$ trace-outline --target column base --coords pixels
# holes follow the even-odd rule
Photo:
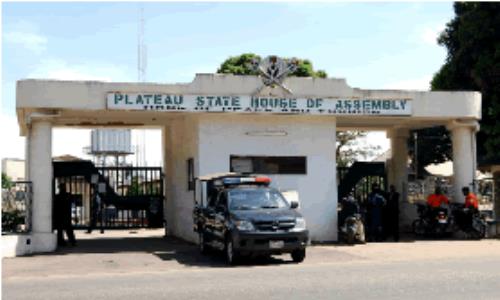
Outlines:
[[[57,247],[57,237],[55,233],[32,233],[30,234],[12,234],[2,236],[2,257],[12,257],[28,255],[38,253],[54,252]]]
[[[32,253],[36,253],[53,252],[57,249],[57,235],[54,233],[32,233]]]

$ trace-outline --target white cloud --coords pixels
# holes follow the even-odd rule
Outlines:
[[[420,41],[424,42],[425,44],[437,46],[437,39],[442,31],[446,28],[444,22],[443,24],[435,25],[428,25],[423,27],[419,29],[419,35]]]
[[[356,141],[356,145],[352,148],[361,149],[367,149],[370,147],[378,147],[378,149],[374,150],[372,155],[368,155],[367,157],[358,157],[359,160],[364,161],[370,161],[375,158],[379,155],[385,152],[390,149],[390,140],[386,136],[386,131],[369,131],[365,137],[359,138]]]
[[[85,130],[65,129],[55,128],[53,131],[53,145],[52,152],[54,156],[69,154],[81,157],[83,156],[83,147],[89,145],[90,138],[89,134],[90,130]],[[2,137],[1,158],[16,158],[25,159],[25,137],[20,136],[20,132],[16,116],[2,113],[1,123],[2,133]]]
[[[39,54],[46,50],[47,46],[47,38],[39,34],[31,32],[13,31],[11,32],[7,32],[4,34],[5,42],[15,45],[18,45],[34,53]]]
[[[90,129],[59,128],[54,128],[52,134],[52,156],[59,156],[68,154],[71,155],[86,159],[90,159],[90,157],[84,153],[83,148],[90,145]]]
[[[110,64],[102,63],[80,64],[69,64],[65,61],[57,59],[47,59],[40,62],[28,76],[28,78],[58,79],[61,80],[87,80],[110,81],[133,81],[132,76],[133,72],[124,67]]]
[[[427,75],[417,78],[409,79],[405,79],[387,83],[382,86],[382,89],[394,89],[415,90],[429,90],[430,88],[430,83],[432,79],[432,75]]]
[[[52,134],[52,156],[71,155],[86,159],[92,158],[83,151],[84,147],[90,146],[90,129],[60,128],[54,128]],[[1,122],[2,134],[1,139],[2,139],[1,158],[16,158],[25,159],[25,137],[19,136],[19,128],[16,116],[2,113]],[[146,160],[146,164],[150,166],[156,166],[161,165],[162,159],[162,146],[161,131],[149,129],[145,130]],[[132,136],[133,136],[132,142],[135,146],[137,142],[134,132],[138,130],[133,130]],[[135,162],[135,157],[131,156],[128,162]]]
[[[171,70],[165,74],[164,81],[169,82],[190,82],[195,79],[196,74],[201,73],[214,73],[218,68],[218,64],[199,64],[193,65],[184,66],[180,69],[175,70]]]
[[[161,166],[163,158],[162,151],[162,133],[160,129],[151,129],[139,130],[133,129],[131,134],[132,136],[131,142],[134,150],[138,149],[139,145],[142,144],[142,140],[144,140],[145,152],[144,150],[145,160],[145,164],[148,166]],[[134,154],[128,157],[128,161],[135,164],[137,162],[137,158]]]
[[[2,113],[0,122],[2,130],[1,139],[2,140],[1,155],[2,158],[19,158],[24,159],[25,147],[25,138],[20,136],[19,131],[20,133],[18,124],[17,119],[14,115],[10,115]]]

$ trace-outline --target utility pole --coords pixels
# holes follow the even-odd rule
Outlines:
[[[138,82],[146,82],[147,60],[147,48],[144,39],[145,22],[144,19],[144,9],[143,4],[139,4],[138,26],[137,55],[137,70]],[[145,166],[146,162],[145,147],[146,147],[145,142],[146,131],[143,129],[139,129],[137,136],[137,145],[136,158],[137,166]]]

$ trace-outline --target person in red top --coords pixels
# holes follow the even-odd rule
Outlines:
[[[443,209],[441,205],[447,205],[449,204],[449,200],[442,192],[441,187],[437,186],[436,185],[434,194],[429,195],[427,199],[427,203],[429,207],[428,213],[427,216],[431,221],[432,222],[436,222],[436,217],[439,211]]]
[[[472,208],[476,210],[478,209],[478,200],[476,196],[476,195],[471,192],[470,191],[468,187],[463,187],[462,190],[463,194],[465,197],[465,208]]]
[[[465,210],[463,212],[464,224],[467,224],[467,226],[472,226],[473,215],[477,213],[478,213],[478,200],[476,196],[476,195],[471,192],[470,191],[468,187],[463,187],[462,190],[463,194],[465,197],[465,201],[464,206]]]
[[[441,188],[438,185],[435,189],[435,190],[434,194],[429,195],[427,199],[427,204],[433,209],[435,209],[441,207],[441,205],[445,204],[449,204],[449,200],[446,196],[442,194]]]

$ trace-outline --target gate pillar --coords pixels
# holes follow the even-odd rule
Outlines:
[[[43,121],[33,121],[30,128],[27,136],[26,159],[26,170],[27,176],[33,185],[33,194],[31,210],[32,210],[32,252],[48,252],[56,250],[56,236],[52,231],[52,199],[53,195],[52,186],[53,173],[52,160],[52,124],[48,121]]]
[[[469,122],[462,122],[454,121],[448,125],[447,128],[451,133],[453,153],[453,184],[454,188],[453,201],[463,203],[465,199],[461,191],[462,187],[468,187],[474,192],[474,185],[476,166],[476,146],[475,137],[476,133],[479,129],[479,125],[477,121]]]
[[[411,227],[411,223],[415,217],[415,207],[408,202],[408,149],[407,142],[409,135],[409,129],[405,128],[395,128],[387,132],[387,134],[391,141],[391,153],[392,155],[389,163],[388,176],[389,185],[395,185],[396,191],[400,194],[399,203],[399,219],[400,231],[407,231]]]

